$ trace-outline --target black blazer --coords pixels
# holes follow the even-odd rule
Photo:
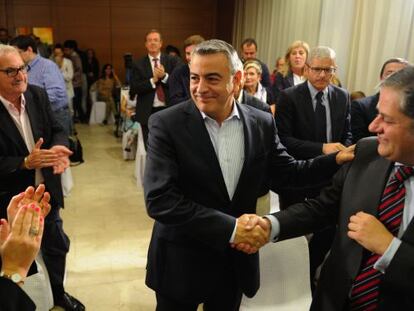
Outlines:
[[[272,180],[275,190],[287,184],[311,182],[313,178],[328,178],[337,168],[334,156],[321,157],[313,161],[296,161],[288,155],[279,141],[272,115],[247,105],[238,105],[244,131],[245,152],[244,165],[232,200],[229,198],[218,160],[202,117],[192,99],[152,115],[149,121],[149,138],[144,179],[144,190],[147,209],[149,216],[155,219],[152,236],[148,253],[146,284],[157,292],[190,303],[202,301],[213,286],[219,282],[226,266],[230,265],[235,268],[241,289],[249,297],[253,296],[259,288],[259,275],[258,254],[248,255],[230,248],[229,241],[235,226],[236,217],[246,213],[255,213],[256,199],[266,193]]]
[[[144,57],[134,62],[132,66],[130,85],[130,98],[134,98],[137,94],[137,101],[135,119],[140,123],[146,125],[151,112],[154,100],[156,89],[152,87],[150,80],[153,76],[153,72],[148,55],[145,55]],[[170,75],[173,71],[177,64],[181,62],[177,57],[172,56],[161,53],[160,62],[165,67],[165,72]],[[165,94],[166,103],[167,107],[170,104],[169,99],[169,90],[168,83],[161,83]]]
[[[368,97],[359,99],[352,101],[351,106],[351,119],[353,140],[355,144],[361,138],[372,136],[375,136],[375,134],[368,131],[368,126],[374,119],[378,113],[376,106],[377,106],[379,99],[379,93]]]
[[[294,86],[293,74],[290,70],[285,77],[279,72],[276,74],[274,82],[272,86],[272,93],[274,101],[275,102],[277,103],[281,91],[290,87]]]
[[[322,142],[316,142],[314,110],[310,93],[307,82],[305,82],[293,87],[283,90],[277,103],[277,111],[275,117],[281,141],[285,146],[290,154],[298,159],[308,159],[322,154]],[[350,101],[348,91],[330,84],[328,87],[328,94],[331,119],[332,141],[341,143],[347,146],[352,144],[352,137],[350,125]]]
[[[0,277],[0,310],[7,311],[32,311],[36,310],[36,306],[26,293],[16,284],[6,278]]]
[[[169,89],[170,93],[170,100],[169,104],[174,105],[190,99],[191,97],[189,86],[190,84],[190,72],[188,64],[183,64],[176,67],[170,76],[168,80]]]
[[[347,237],[349,218],[360,210],[376,216],[379,202],[389,176],[393,163],[379,156],[377,152],[377,139],[373,137],[360,140],[356,149],[356,156],[353,162],[346,165],[334,176],[332,185],[324,189],[318,198],[291,206],[287,209],[273,215],[280,221],[280,233],[279,240],[295,237],[319,230],[328,224],[338,224],[338,229],[329,256],[323,267],[316,294],[312,303],[311,310],[324,311],[344,311],[352,283],[359,270],[364,250],[362,246]],[[402,243],[387,269],[380,287],[380,293],[379,310],[387,311],[398,310],[414,310],[414,300],[412,290],[414,286],[414,220],[412,220],[408,226],[402,237]]]
[[[20,169],[24,159],[29,153],[28,149],[14,122],[3,104],[0,104],[0,211],[1,217],[6,217],[6,209],[11,197],[23,191],[30,185],[34,186],[35,182],[35,170]],[[68,146],[68,140],[63,129],[54,118],[46,92],[42,89],[35,86],[29,85],[24,95],[26,102],[26,109],[30,120],[33,136],[35,142],[42,137],[44,142],[41,148],[48,149],[55,145],[61,145]],[[42,173],[45,180],[45,185],[51,196],[51,202],[52,208],[56,208],[63,207],[63,196],[60,175],[53,174],[53,168],[43,168]]]
[[[271,113],[271,110],[269,105],[263,102],[257,98],[247,93],[246,91],[242,90],[243,94],[242,97],[241,104],[245,104],[251,106],[255,108],[266,112]]]

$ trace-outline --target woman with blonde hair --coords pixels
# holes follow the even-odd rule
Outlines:
[[[262,74],[262,69],[261,65],[258,61],[254,60],[249,60],[244,63],[243,69],[244,67],[244,89],[248,94],[253,96],[265,103],[269,105],[274,114],[274,108],[272,100],[271,92],[265,87],[261,84]]]
[[[286,88],[302,83],[306,80],[305,74],[305,70],[304,70],[308,54],[310,49],[308,44],[306,42],[299,40],[295,40],[289,47],[285,55],[285,65],[286,69],[283,73],[279,72],[276,75],[272,91],[276,102],[281,91]]]

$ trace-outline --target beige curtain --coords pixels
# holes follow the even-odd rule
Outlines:
[[[414,61],[414,0],[272,0],[239,0],[237,4],[237,8],[234,31],[233,44],[239,48],[241,41],[247,37],[255,37],[259,46],[258,57],[269,65],[270,71],[274,66],[275,60],[278,56],[282,56],[291,42],[298,39],[308,42],[311,46],[320,45],[326,45],[331,47],[337,52],[338,75],[344,86],[351,90],[362,90],[368,95],[374,93],[382,63],[388,58],[397,56],[406,58],[410,61]]]

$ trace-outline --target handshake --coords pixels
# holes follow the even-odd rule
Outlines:
[[[234,240],[231,246],[237,250],[242,251],[248,254],[252,254],[256,252],[269,241],[271,229],[271,224],[269,220],[254,214],[244,214],[237,219],[236,233],[235,234]]]

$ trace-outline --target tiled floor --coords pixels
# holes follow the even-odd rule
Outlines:
[[[67,273],[66,290],[84,303],[88,311],[147,310],[154,310],[155,302],[154,293],[144,285],[145,276],[146,254],[153,221],[146,215],[142,189],[136,185],[134,174],[135,161],[123,161],[120,141],[111,134],[112,127],[78,125],[77,128],[84,151],[85,164],[72,168],[74,187],[70,195],[65,201],[65,208],[62,213],[65,229],[71,240],[71,246],[67,262]]]

